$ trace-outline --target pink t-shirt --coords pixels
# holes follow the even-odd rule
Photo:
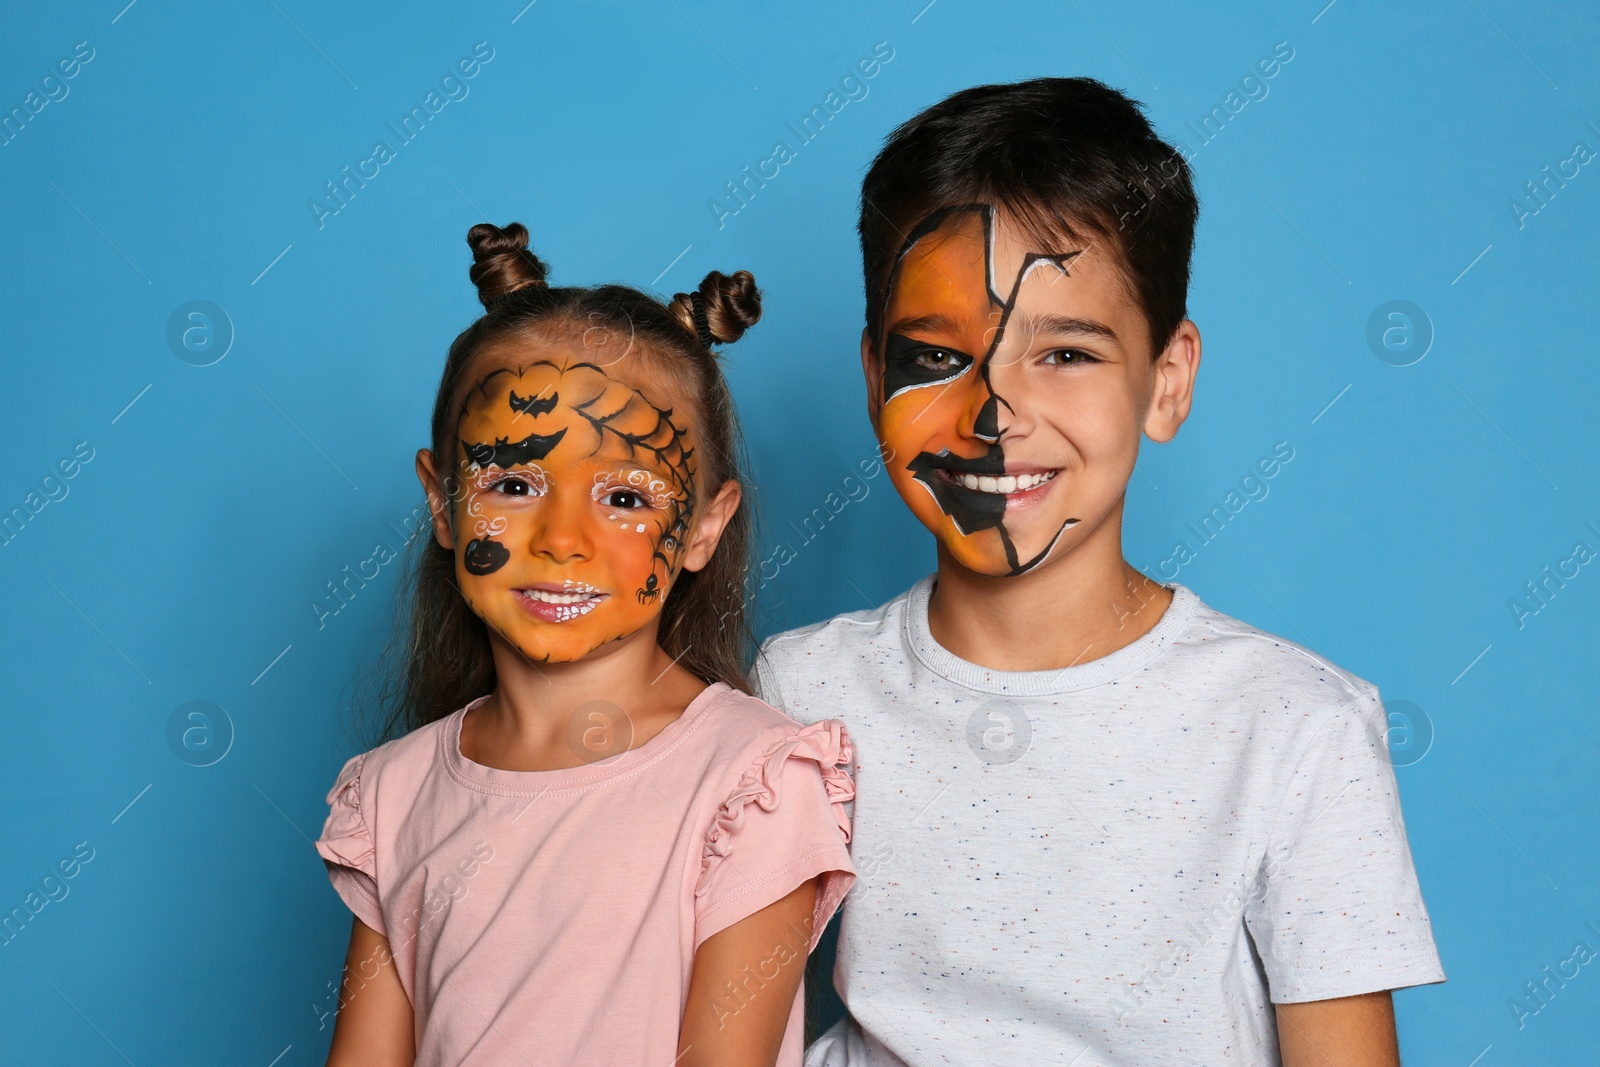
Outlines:
[[[830,720],[803,727],[768,705],[720,683],[705,689],[677,719],[644,745],[598,764],[536,773],[493,769],[464,758],[458,745],[462,719],[485,698],[347,762],[328,796],[331,811],[317,844],[336,890],[362,922],[387,935],[402,984],[414,1007],[417,1065],[670,1065],[678,1058],[677,1041],[695,951],[704,940],[821,875],[821,889],[809,928],[795,927],[719,999],[730,1014],[757,996],[782,962],[810,950],[856,877],[848,855],[851,746],[842,723]],[[803,996],[792,1006],[778,1065],[799,1067],[802,1052]],[[377,960],[353,970],[351,989],[377,973]]]

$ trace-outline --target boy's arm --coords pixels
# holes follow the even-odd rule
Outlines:
[[[810,879],[783,898],[707,938],[695,954],[679,1041],[680,1053],[674,1067],[772,1067],[778,1055],[804,972],[807,944],[791,944],[794,929],[808,929],[815,906],[818,880]],[[752,972],[759,976],[759,987],[752,989],[747,982]],[[766,973],[767,963],[777,970],[773,977]],[[789,953],[775,952],[777,946],[787,946]]]
[[[1304,752],[1291,782],[1260,873],[1264,889],[1250,893],[1244,916],[1269,980],[1279,1025],[1278,1036],[1283,1063],[1294,1067],[1372,1064],[1393,1067],[1399,1063],[1390,990],[1445,980],[1410,855],[1393,768],[1386,756],[1387,717],[1375,689],[1362,683],[1355,701],[1332,712]]]
[[[1388,990],[1327,1000],[1275,1005],[1283,1067],[1399,1067],[1400,1063],[1391,994]]]

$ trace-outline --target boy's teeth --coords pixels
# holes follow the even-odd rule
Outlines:
[[[1012,476],[1008,475],[1000,477],[952,472],[954,478],[959,484],[968,489],[984,492],[1008,495],[1015,492],[1024,492],[1036,487],[1053,478],[1057,472],[1051,471],[1044,473]]]

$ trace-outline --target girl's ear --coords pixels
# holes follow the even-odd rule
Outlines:
[[[436,541],[447,551],[454,551],[454,541],[447,495],[441,488],[432,451],[422,448],[416,455],[416,473],[427,495]]]
[[[699,571],[707,565],[712,557],[723,531],[736,512],[742,499],[742,490],[739,481],[731,479],[723,483],[718,492],[704,508],[698,520],[683,557],[683,569],[687,571]]]

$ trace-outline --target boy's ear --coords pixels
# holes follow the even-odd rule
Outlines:
[[[881,354],[877,350],[868,329],[864,328],[861,337],[861,360],[866,385],[868,414],[873,426],[877,428],[881,404],[881,385],[883,373],[883,362]]]
[[[1186,319],[1181,322],[1166,346],[1154,361],[1151,400],[1143,426],[1144,432],[1151,440],[1161,443],[1171,442],[1189,413],[1192,403],[1195,380],[1201,357],[1201,339],[1197,326],[1191,321]]]
[[[687,571],[699,571],[707,565],[712,557],[723,532],[737,511],[742,499],[742,489],[738,481],[731,479],[723,483],[718,492],[704,508],[696,523],[683,557],[683,568]]]
[[[454,541],[446,492],[441,489],[433,453],[427,449],[420,449],[416,457],[416,473],[426,493],[431,514],[435,538],[442,548],[454,551]]]

